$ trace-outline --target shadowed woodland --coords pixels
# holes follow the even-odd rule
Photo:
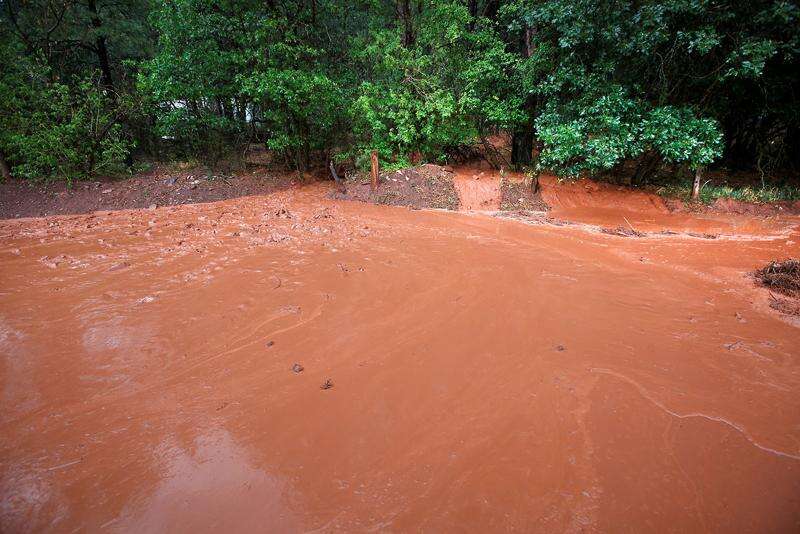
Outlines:
[[[512,150],[489,157],[494,165],[546,169],[565,175],[625,175],[627,183],[645,183],[664,169],[675,175],[699,177],[705,168],[750,172],[765,185],[786,183],[800,165],[800,107],[797,100],[800,47],[800,10],[794,1],[654,0],[642,1],[488,0],[385,1],[265,0],[3,0],[0,33],[0,161],[4,177],[77,180],[100,174],[135,172],[144,161],[192,158],[213,164],[223,159],[241,158],[256,145],[268,150],[270,162],[302,171],[334,160],[365,168],[374,149],[384,165],[397,168],[421,161],[440,163],[493,148],[487,140],[502,133]]]

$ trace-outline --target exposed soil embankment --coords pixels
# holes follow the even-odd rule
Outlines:
[[[551,175],[541,175],[539,181],[542,198],[551,209],[550,216],[563,220],[593,225],[623,233],[680,233],[692,236],[747,235],[758,235],[771,234],[778,228],[788,229],[796,223],[796,219],[783,212],[769,216],[720,212],[713,209],[700,209],[693,211],[677,210],[674,204],[651,192],[586,179],[576,180],[561,180]]]
[[[518,173],[501,174],[483,162],[446,167],[428,164],[381,175],[377,190],[371,190],[368,177],[359,177],[345,182],[346,193],[337,193],[335,197],[379,204],[466,211],[545,211],[547,207],[538,194],[534,194],[522,175]]]
[[[482,169],[478,166],[461,166],[456,168],[454,182],[458,193],[461,211],[495,211],[500,209],[502,197],[500,186],[501,179],[498,173],[490,169]]]
[[[697,202],[692,203],[672,198],[664,198],[665,204],[671,211],[689,213],[733,214],[766,217],[782,215],[800,215],[800,201],[784,201],[765,203],[747,202],[730,198],[719,198],[708,204]]]
[[[202,169],[174,170],[167,168],[157,168],[151,172],[117,180],[104,179],[100,180],[76,182],[69,186],[65,182],[39,183],[14,179],[0,182],[0,219],[86,213],[97,211],[144,208],[210,202],[253,195],[263,195],[288,187],[300,181],[296,173],[273,173],[261,169],[232,173],[209,172]]]
[[[426,164],[379,176],[377,189],[373,190],[368,176],[356,176],[344,182],[345,191],[336,193],[335,197],[340,199],[355,200],[377,204],[413,207],[419,209],[426,208],[456,210],[459,206],[459,198],[453,183],[453,169],[431,164]]]

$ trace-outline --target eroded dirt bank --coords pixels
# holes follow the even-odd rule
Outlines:
[[[584,179],[580,180],[561,180],[551,175],[542,175],[539,179],[542,200],[551,208],[551,215],[564,220],[595,225],[605,228],[625,228],[640,232],[657,232],[661,231],[719,235],[761,235],[774,233],[776,229],[792,227],[798,219],[796,208],[789,209],[779,205],[737,203],[732,200],[730,210],[719,202],[712,206],[689,211],[682,204],[679,210],[671,208],[666,200],[651,192]],[[734,207],[743,211],[743,213],[729,213]]]
[[[747,227],[746,237],[700,239],[679,235],[631,239],[589,231],[579,226],[531,225],[479,215],[422,211],[329,200],[327,186],[318,185],[211,204],[0,222],[0,392],[0,523],[3,531],[265,531],[540,531],[544,532],[687,531],[788,532],[800,529],[800,329],[768,306],[768,296],[745,275],[773,258],[799,256],[797,220],[728,219],[726,229]]]

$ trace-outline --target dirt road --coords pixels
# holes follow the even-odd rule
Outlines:
[[[746,273],[772,259],[800,255],[797,219],[657,219],[653,211],[631,221],[630,211],[572,213],[582,224],[557,226],[465,213],[430,212],[328,200],[326,186],[316,185],[210,204],[0,222],[0,437],[0,522],[3,532],[315,531],[796,532],[800,529],[800,328],[770,308],[766,291],[754,287]],[[629,238],[601,233],[591,225],[623,218],[644,231],[671,228],[676,234]],[[710,239],[686,234],[712,231],[720,236]]]

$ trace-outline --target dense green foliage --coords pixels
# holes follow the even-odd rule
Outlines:
[[[213,160],[234,155],[253,143],[261,143],[288,166],[302,170],[331,158],[366,162],[369,151],[376,150],[385,164],[404,165],[414,156],[438,162],[499,132],[512,136],[512,164],[552,169],[568,175],[634,169],[633,180],[643,180],[663,165],[693,169],[718,163],[770,173],[800,164],[800,86],[800,10],[794,1],[626,0],[155,0],[3,0],[0,21],[0,157],[17,176],[78,178],[125,167],[134,154],[162,157],[181,155]]]

